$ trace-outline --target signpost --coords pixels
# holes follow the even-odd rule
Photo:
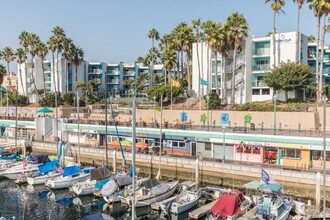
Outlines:
[[[181,112],[180,115],[180,122],[187,122],[188,120],[188,113],[186,112]]]
[[[224,164],[225,160],[225,129],[227,125],[228,127],[229,123],[229,114],[227,113],[221,113],[220,119],[223,130],[223,161],[222,161]]]

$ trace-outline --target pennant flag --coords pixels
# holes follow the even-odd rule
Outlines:
[[[23,168],[27,167],[27,162],[25,158],[23,160]]]
[[[201,85],[202,85],[205,86],[203,85],[208,86],[208,81],[204,80],[201,78]]]
[[[263,169],[262,170],[261,174],[262,180],[262,181],[266,183],[267,185],[270,180],[270,178],[267,172]]]

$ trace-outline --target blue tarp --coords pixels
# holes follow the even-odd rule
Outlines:
[[[103,180],[98,181],[95,183],[95,187],[99,189],[103,189],[102,188],[109,180],[110,179],[105,179]]]
[[[65,167],[64,170],[63,177],[64,177],[76,174],[80,172],[80,170],[78,166],[68,166],[70,167]]]
[[[58,163],[56,162],[58,161],[54,160],[38,166],[39,172],[40,173],[44,173],[54,170],[55,166]]]

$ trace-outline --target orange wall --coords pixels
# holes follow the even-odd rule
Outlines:
[[[302,168],[308,167],[309,154],[309,150],[305,149],[304,149],[302,150],[301,151],[301,159],[297,159],[281,158],[281,164],[286,166],[290,166]]]

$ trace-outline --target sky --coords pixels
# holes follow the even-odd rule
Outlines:
[[[265,36],[272,28],[273,13],[269,4],[265,4],[263,0],[144,0],[29,0],[0,0],[1,11],[0,16],[0,49],[9,46],[15,49],[19,47],[18,37],[21,31],[26,31],[36,33],[42,41],[46,42],[51,34],[52,27],[63,26],[67,36],[72,38],[75,44],[83,48],[86,61],[101,61],[110,63],[127,62],[134,62],[137,57],[145,55],[151,46],[151,41],[147,36],[148,30],[155,27],[161,35],[168,33],[179,23],[183,21],[191,24],[191,20],[199,18],[203,21],[210,19],[224,23],[229,15],[233,12],[238,12],[244,15],[249,25],[249,34],[258,37]],[[277,32],[296,31],[297,15],[297,6],[291,0],[287,0],[283,9],[285,13],[276,17]],[[306,4],[301,11],[301,32],[307,35],[316,35],[316,19]],[[330,44],[330,38],[328,33],[326,44]],[[16,63],[11,65],[16,69]]]

